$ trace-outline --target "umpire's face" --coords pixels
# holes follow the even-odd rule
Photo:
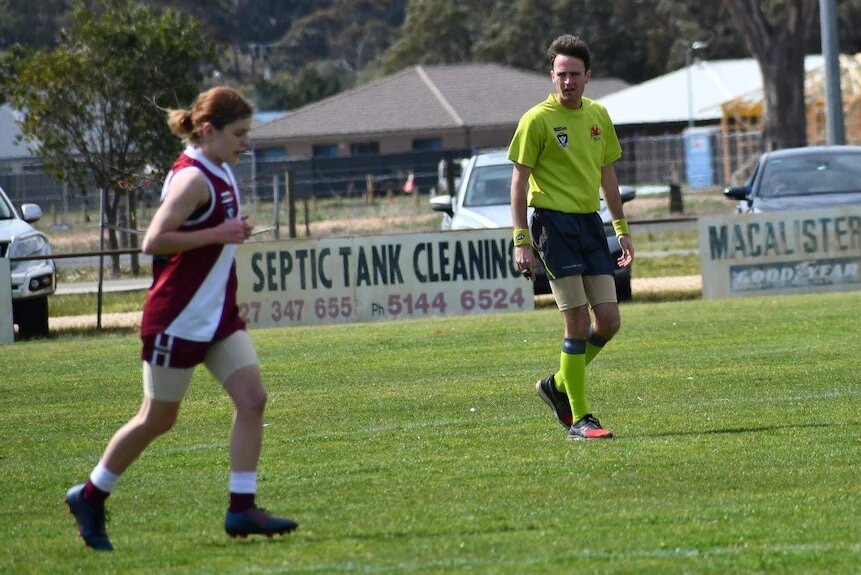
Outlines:
[[[581,100],[587,83],[591,78],[591,70],[586,71],[584,62],[580,58],[559,54],[554,59],[551,76],[556,92],[557,100],[566,107],[577,109],[583,104]]]

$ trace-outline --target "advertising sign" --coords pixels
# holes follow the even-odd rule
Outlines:
[[[751,294],[796,293],[861,289],[861,206],[803,211],[794,211],[709,217],[699,219],[699,231],[704,298],[715,298]]]
[[[513,264],[511,228],[403,234],[361,237],[290,240],[278,242],[248,243],[239,246],[236,256],[240,312],[249,328],[355,322],[530,310],[534,308],[532,284],[520,276]]]

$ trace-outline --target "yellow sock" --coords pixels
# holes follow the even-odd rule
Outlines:
[[[555,377],[557,384],[562,386],[568,396],[572,410],[574,421],[588,413],[585,395],[586,342],[584,340],[564,339],[560,361],[560,369]]]

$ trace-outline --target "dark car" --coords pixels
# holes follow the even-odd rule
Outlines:
[[[442,229],[473,229],[511,227],[510,186],[513,164],[502,149],[475,154],[464,167],[464,174],[456,195],[440,195],[431,199],[431,209],[444,213]],[[631,300],[631,268],[615,266],[615,280],[618,301]],[[602,199],[599,212],[605,225],[608,243],[614,263],[621,255],[621,248],[611,225],[612,218]],[[537,258],[538,271],[535,280],[535,294],[550,293],[549,284]],[[628,186],[619,186],[623,203],[634,199],[636,195],[635,188]]]
[[[739,201],[736,208],[738,213],[755,213],[782,210],[801,210],[857,204],[861,204],[861,146],[813,146],[811,147],[782,149],[761,155],[751,176],[743,186],[728,187],[724,192],[725,197]]]

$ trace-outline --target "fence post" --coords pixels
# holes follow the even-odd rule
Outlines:
[[[295,196],[294,179],[291,172],[288,170],[285,174],[285,192],[288,209],[288,232],[290,238],[297,238],[296,227],[296,215]]]
[[[453,188],[455,188],[455,183],[454,164],[452,158],[449,156],[445,158],[445,179],[447,190],[447,194],[455,198],[457,191]]]
[[[680,214],[683,213],[683,202],[680,184],[672,182],[669,186],[669,210],[672,215],[676,213]]]
[[[13,313],[12,306],[11,277],[10,262],[9,258],[0,258],[0,343],[10,343],[14,341]]]
[[[104,255],[105,248],[104,243],[105,229],[105,219],[106,191],[102,187],[99,191],[99,249],[100,253],[99,258],[97,301],[97,329],[101,332],[102,326],[103,295],[104,273]]]
[[[277,174],[273,176],[273,195],[274,217],[274,235],[276,239],[280,239],[280,199],[278,181],[278,177]],[[287,177],[285,173],[285,182]]]
[[[61,224],[67,224],[67,219],[69,207],[68,198],[68,183],[63,181],[62,188],[62,217]]]
[[[683,213],[683,203],[680,184],[678,182],[678,172],[675,163],[672,163],[670,171],[669,196],[669,210],[670,214]]]
[[[367,205],[373,203],[374,193],[374,187],[373,178],[372,174],[366,174],[366,189],[365,200]]]

